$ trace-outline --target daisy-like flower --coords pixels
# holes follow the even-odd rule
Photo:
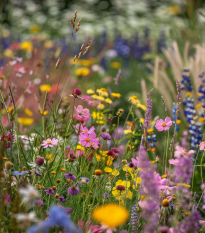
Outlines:
[[[85,177],[81,177],[80,179],[82,180],[80,181],[82,184],[86,184],[89,183],[89,178]]]
[[[128,100],[134,105],[136,105],[140,102],[137,96],[131,96],[131,98],[130,96]]]
[[[93,131],[94,133],[95,127],[93,126],[88,130],[85,124],[80,124],[82,125],[78,124],[77,124],[75,129],[76,133],[80,133],[79,134],[82,132],[85,132],[83,133],[88,132],[88,134],[91,134]]]
[[[58,144],[58,140],[54,138],[52,139],[48,138],[47,140],[43,140],[42,144],[41,145],[43,148],[52,147]]]
[[[75,106],[75,112],[76,114],[75,119],[81,121],[88,121],[90,118],[90,114],[89,109],[85,108],[84,110],[82,105],[78,105],[77,108]]]
[[[125,198],[132,199],[133,194],[132,193],[129,189],[130,185],[130,181],[125,181],[119,180],[116,182],[116,186],[113,188],[112,193],[114,197],[118,200],[125,199]]]
[[[164,122],[162,119],[160,119],[156,121],[156,125],[155,126],[158,131],[164,131],[162,130],[168,131],[170,127],[171,127],[173,122],[172,122],[170,117],[166,117]]]
[[[96,92],[100,95],[105,96],[103,97],[108,97],[108,93],[105,88],[99,88],[101,89],[97,89]]]
[[[19,194],[23,196],[23,197],[22,201],[26,203],[30,202],[30,201],[35,199],[39,197],[40,196],[38,191],[31,185],[28,185],[27,188],[20,188],[18,192],[19,192]]]
[[[111,137],[109,133],[102,132],[100,135],[104,140],[111,140]]]
[[[77,179],[75,178],[77,177],[73,176],[73,172],[71,172],[69,173],[64,175],[65,178],[68,179],[75,181]]]
[[[34,211],[31,212],[27,214],[21,213],[17,214],[13,214],[14,218],[15,217],[18,222],[23,222],[24,220],[27,224],[31,222],[37,222],[38,220],[36,217],[36,215]]]
[[[100,138],[96,138],[96,134],[94,132],[90,134],[87,133],[89,132],[84,132],[86,133],[82,133],[79,135],[79,139],[80,139],[78,143],[81,143],[82,146],[89,147],[91,146],[91,143],[98,143],[99,139]]]

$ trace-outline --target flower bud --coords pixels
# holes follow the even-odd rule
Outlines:
[[[169,205],[169,200],[168,199],[164,199],[162,202],[162,206],[164,207],[168,207]]]
[[[60,183],[60,179],[57,179],[56,182],[59,183]]]
[[[74,97],[80,96],[82,92],[80,92],[82,91],[78,89],[74,89]]]
[[[96,176],[100,176],[102,173],[103,172],[99,169],[98,169],[94,171],[94,173]]]
[[[39,157],[37,158],[35,163],[40,166],[44,164],[44,158],[43,157]]]
[[[55,190],[57,189],[56,186],[53,186],[52,189]]]
[[[5,163],[5,168],[7,169],[11,169],[13,167],[13,163],[12,163],[9,161]]]

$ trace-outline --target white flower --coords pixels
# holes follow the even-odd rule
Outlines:
[[[17,220],[17,221],[22,222],[22,221],[37,222],[38,220],[36,217],[36,215],[34,211],[31,212],[27,214],[20,213],[18,214],[13,214],[14,216]]]
[[[30,162],[32,163],[27,163],[31,168],[36,170],[40,172],[41,174],[45,168],[46,167],[39,166],[34,162]]]
[[[32,185],[28,185],[27,188],[21,188],[20,187],[19,192],[23,197],[22,201],[24,202],[28,202],[37,198],[41,195],[39,193]]]

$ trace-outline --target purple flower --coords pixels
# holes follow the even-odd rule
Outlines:
[[[81,178],[81,183],[84,184],[90,183],[89,182],[89,178],[85,177],[81,177],[80,180]]]
[[[66,179],[70,179],[74,181],[77,179],[75,178],[77,177],[73,176],[73,172],[71,172],[69,173],[64,175],[64,176]]]
[[[152,100],[151,98],[154,90],[152,88],[147,95],[147,110],[145,114],[145,120],[144,125],[146,129],[148,129],[151,118],[152,110]]]
[[[120,153],[122,151],[120,149],[116,148],[111,148],[112,151],[116,153]]]
[[[68,188],[68,194],[72,196],[77,195],[79,192],[79,188],[74,185],[72,185],[72,186]]]
[[[80,92],[82,91],[78,89],[74,89],[74,97],[80,96],[82,92]]]
[[[44,206],[44,204],[42,200],[36,200],[35,203],[38,207],[40,206]]]
[[[73,209],[71,208],[65,208],[64,211],[65,209],[66,213],[72,213],[73,211]]]
[[[47,189],[49,190],[45,190],[43,191],[50,195],[54,193],[54,190],[51,188]]]
[[[99,135],[105,140],[111,140],[111,138],[110,134],[103,132]]]
[[[65,198],[64,197],[61,197],[57,198],[57,201],[65,202]]]
[[[110,193],[106,192],[103,194],[101,195],[106,199],[108,199],[109,194]]]

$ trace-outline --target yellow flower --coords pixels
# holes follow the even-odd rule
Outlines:
[[[99,96],[97,94],[93,94],[91,97],[94,99],[98,100]]]
[[[151,164],[153,164],[157,161],[151,161]]]
[[[106,98],[105,101],[106,103],[111,104],[114,102],[109,98]]]
[[[204,120],[204,117],[200,117],[199,120],[201,122],[205,121]]]
[[[53,156],[51,153],[50,155],[46,155],[46,159],[49,160],[51,160]]]
[[[110,156],[109,155],[106,163],[107,166],[111,166],[113,163],[114,158]]]
[[[10,58],[14,57],[13,56],[13,54],[12,50],[7,48],[7,49],[4,50],[4,56]]]
[[[81,68],[76,69],[75,73],[77,74],[75,75],[82,76],[86,76],[90,73],[90,69],[83,67]]]
[[[102,101],[104,101],[106,99],[101,95],[97,97],[97,100]]]
[[[151,128],[147,130],[148,133],[152,133],[154,130],[155,129]]]
[[[26,115],[31,116],[29,117],[33,116],[33,114],[27,107],[25,110]]]
[[[136,189],[137,187],[141,182],[141,178],[139,177],[137,177],[137,180],[135,177],[134,182],[133,189]]]
[[[75,64],[79,63],[79,59],[78,61],[76,58],[74,62],[74,58],[70,58],[69,61],[70,64]]]
[[[48,111],[47,110],[43,112],[44,111],[40,110],[40,114],[42,114],[44,116],[48,114]]]
[[[190,92],[186,92],[186,95],[192,96],[192,93]]]
[[[101,206],[96,209],[92,212],[92,218],[98,222],[105,225],[109,227],[115,228],[118,227],[126,222],[129,217],[129,211],[123,207],[113,203],[109,203],[104,206]]]
[[[43,92],[49,92],[51,90],[51,86],[47,84],[44,84],[40,86],[40,90]]]
[[[111,93],[112,96],[116,98],[120,98],[121,96],[121,94],[117,93]]]
[[[177,120],[177,122],[175,123],[180,124],[181,122],[181,120]]]
[[[14,111],[14,108],[15,107],[11,106],[7,108],[7,109],[10,114],[13,109]],[[2,114],[6,114],[6,110],[4,109],[2,109]]]
[[[92,115],[93,119],[103,120],[102,119],[104,118],[104,114],[102,113],[97,112],[93,112]]]
[[[33,49],[33,46],[31,42],[29,41],[24,41],[26,42],[22,42],[20,47],[22,47],[20,48],[26,51],[26,52],[31,53]]]
[[[99,151],[100,154],[95,153],[95,156],[97,161],[101,161],[101,160],[105,161],[105,159],[107,156],[108,151]]]
[[[167,174],[163,174],[165,175],[162,175],[162,179],[165,178],[167,178]]]
[[[201,103],[198,103],[196,106],[196,108],[200,108],[201,107]]]
[[[112,171],[113,170],[109,167],[105,167],[104,170],[106,173],[111,173]]]
[[[87,59],[81,59],[83,60],[79,60],[79,64],[81,64],[83,66],[91,66],[93,63],[93,59],[85,60]]]
[[[124,199],[129,198],[127,199],[132,199],[132,195],[133,195],[131,191],[129,190],[128,190],[130,186],[130,181],[125,181],[119,180],[116,182],[116,186],[112,189],[112,193],[114,197],[118,200]]]
[[[171,15],[177,15],[181,13],[181,8],[177,5],[171,5],[168,10]]]
[[[40,31],[40,27],[37,25],[32,25],[29,30],[30,30],[30,33],[34,34],[39,32]]]
[[[100,104],[96,107],[100,110],[102,110],[106,107],[105,106],[104,104]]]
[[[44,47],[48,48],[52,48],[53,44],[53,42],[51,41],[45,41],[44,46]]]
[[[140,103],[139,104],[138,102],[137,107],[140,108],[145,111],[147,110],[147,106]]]
[[[111,65],[112,68],[119,69],[121,66],[122,65],[118,62],[112,62]]]
[[[144,125],[145,118],[144,120],[144,118],[140,118],[140,123]]]
[[[103,121],[96,121],[96,124],[101,124],[102,125],[106,123]]]
[[[76,148],[76,150],[84,150],[84,147],[80,146],[82,145],[77,145]]]
[[[120,174],[116,168],[112,171],[111,175],[118,176]]]
[[[130,129],[126,129],[125,131],[124,129],[124,134],[131,134],[132,132],[132,130]]]
[[[108,97],[108,93],[105,88],[99,88],[101,89],[97,89],[96,92],[100,95],[105,96],[103,97]]]
[[[131,98],[130,96],[128,100],[134,105],[136,105],[140,102],[138,98],[139,97],[134,96],[131,96]]]
[[[20,124],[24,126],[28,126],[32,124],[34,120],[33,118],[17,118],[19,124]]]
[[[95,93],[93,89],[92,90],[91,88],[87,90],[86,93],[89,94],[94,94]]]
[[[181,185],[185,187],[192,187],[190,185],[183,183],[177,183],[177,186],[180,186]]]

